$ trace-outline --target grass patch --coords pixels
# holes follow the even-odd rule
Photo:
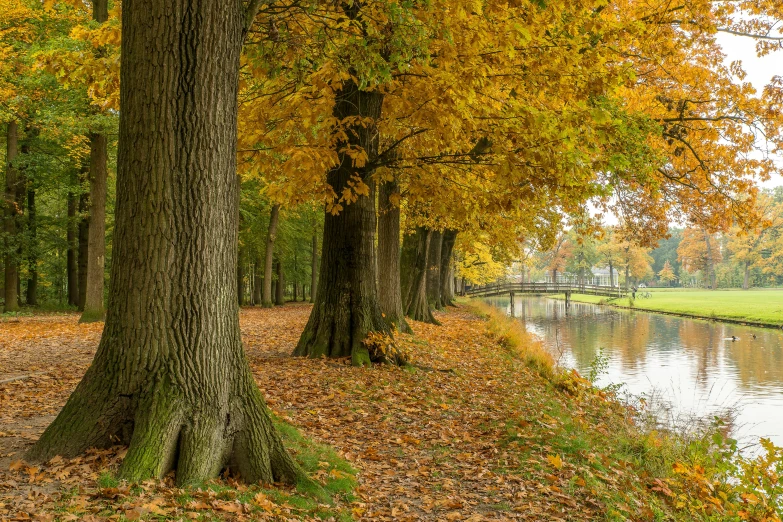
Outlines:
[[[515,356],[524,361],[525,365],[546,379],[553,379],[555,365],[554,360],[542,343],[534,339],[525,329],[521,322],[508,316],[497,307],[480,301],[470,301],[468,305],[473,313],[485,319],[487,332],[496,340],[498,344]]]
[[[721,320],[744,321],[774,325],[783,325],[783,290],[719,290],[715,291],[695,290],[650,289],[650,298],[641,298],[638,292],[635,300],[629,297],[618,298],[607,302],[607,304],[636,308],[638,310],[656,311]],[[573,301],[596,304],[600,304],[602,297],[579,294],[572,294]]]

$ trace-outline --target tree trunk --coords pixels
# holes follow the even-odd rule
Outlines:
[[[427,299],[431,308],[437,310],[443,309],[440,291],[441,289],[441,278],[440,273],[443,233],[439,231],[432,231],[430,244],[428,252],[426,284],[426,291]]]
[[[209,2],[186,0],[149,2],[123,1],[121,67],[122,72],[115,240],[106,324],[94,361],[59,415],[27,455],[38,462],[59,455],[71,457],[91,447],[107,447],[120,441],[131,444],[119,470],[119,478],[135,481],[160,477],[175,467],[177,483],[183,484],[215,478],[226,465],[248,482],[295,481],[302,474],[285,450],[251,372],[241,343],[236,296],[237,226],[236,141],[237,85],[244,16],[237,2]]]
[[[79,298],[78,307],[79,311],[83,311],[86,300],[88,264],[89,224],[89,218],[87,214],[88,208],[88,195],[83,193],[79,199],[79,212],[81,216],[78,226],[78,268]]]
[[[709,235],[705,229],[702,229],[703,235],[706,245],[706,251],[707,255],[706,262],[706,273],[705,275],[708,282],[711,290],[716,290],[717,286],[716,281],[716,276],[714,266],[714,261],[710,239]]]
[[[310,297],[310,302],[314,304],[318,279],[318,246],[317,242],[318,238],[317,231],[315,229],[312,237],[311,254],[311,274]]]
[[[401,280],[403,307],[406,315],[412,319],[433,324],[439,324],[432,314],[426,294],[427,263],[432,235],[432,231],[424,227],[418,227],[414,234],[406,235],[403,240],[401,256]]]
[[[263,307],[272,307],[272,282],[274,245],[278,226],[280,205],[275,203],[272,207],[271,212],[266,244],[264,271],[264,278],[262,302]]]
[[[262,261],[258,253],[254,264],[253,285],[253,304],[257,306],[261,304],[262,300],[262,274],[261,269],[262,265]]]
[[[453,272],[453,252],[456,240],[457,231],[448,229],[443,232],[441,252],[440,271],[440,291],[441,301],[443,306],[455,306],[454,299]]]
[[[79,302],[78,263],[78,245],[77,241],[78,233],[77,210],[77,198],[75,194],[69,193],[67,197],[67,228],[66,237],[68,246],[67,253],[67,279],[68,301],[69,305],[78,307]]]
[[[359,180],[369,189],[369,195],[357,195],[356,201],[340,203],[343,207],[338,213],[326,212],[325,217],[319,282],[315,301],[309,320],[294,352],[295,355],[314,357],[351,357],[354,366],[390,360],[401,364],[404,360],[396,350],[384,351],[376,344],[365,342],[371,332],[384,336],[391,336],[391,330],[383,317],[377,295],[375,256],[375,185],[370,168],[356,166],[346,151],[360,149],[364,151],[370,163],[378,156],[378,131],[375,123],[380,118],[383,100],[383,93],[362,91],[352,80],[346,80],[336,95],[333,116],[340,122],[343,138],[336,140],[335,147],[339,164],[327,173],[327,182],[338,195]]]
[[[90,143],[89,190],[89,214],[88,219],[85,281],[80,283],[84,289],[81,307],[83,311],[80,321],[85,323],[103,321],[104,317],[105,237],[106,227],[105,223],[107,183],[107,137],[99,133],[89,133]],[[108,20],[108,0],[93,0],[93,20],[102,24]],[[97,56],[104,54],[103,48],[99,47],[94,51]]]
[[[401,332],[406,333],[413,333],[406,320],[402,304],[400,270],[400,208],[390,200],[394,195],[399,198],[399,188],[397,178],[391,181],[381,184],[379,188],[378,205],[378,295],[380,306],[387,322]]]
[[[236,268],[237,297],[238,306],[241,306],[245,304],[245,262],[244,258],[245,250],[241,245],[238,249],[238,256]]]
[[[749,288],[749,271],[750,263],[751,262],[747,261],[744,264],[743,285],[743,290],[748,290]]]
[[[17,230],[18,210],[16,203],[16,195],[18,179],[17,169],[12,163],[16,160],[18,149],[18,124],[14,121],[10,121],[7,126],[6,180],[5,189],[5,218],[4,229],[6,236],[4,267],[4,312],[10,312],[19,311],[18,294],[18,261],[15,254],[18,244]]]
[[[105,316],[104,305],[105,241],[105,215],[107,180],[107,139],[105,135],[97,134],[90,134],[90,157],[89,180],[90,185],[89,208],[89,224],[87,228],[87,260],[85,290],[85,298],[83,302],[83,312],[79,322],[94,322],[103,321]]]
[[[28,260],[28,276],[26,294],[26,301],[28,305],[34,306],[38,306],[37,295],[38,276],[37,265],[37,256],[38,252],[37,233],[36,196],[34,188],[30,187],[27,192],[27,202],[28,206],[27,217],[27,223],[29,234],[29,245],[27,258]]]
[[[613,264],[610,262],[608,266],[609,268],[609,284],[610,288],[613,288],[614,284],[613,273]]]
[[[275,305],[280,306],[285,305],[285,288],[283,268],[282,262],[279,259],[276,264],[277,283],[276,287],[275,298]]]

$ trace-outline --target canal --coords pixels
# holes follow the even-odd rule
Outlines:
[[[566,310],[565,302],[548,298],[516,295],[514,313],[529,331],[541,339],[561,366],[576,369],[586,377],[597,360],[604,359],[605,370],[596,380],[596,385],[623,384],[621,392],[644,399],[655,407],[662,422],[678,425],[687,424],[695,417],[704,419],[723,414],[729,407],[735,414],[732,434],[744,444],[756,443],[759,437],[769,437],[777,446],[783,446],[783,331],[617,309],[592,304],[574,303]],[[494,298],[486,301],[511,313],[510,299]]]

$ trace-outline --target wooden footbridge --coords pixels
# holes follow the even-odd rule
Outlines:
[[[575,293],[611,297],[622,297],[627,293],[622,288],[598,285],[583,285],[572,283],[527,283],[499,282],[481,286],[474,286],[466,289],[465,295],[472,297],[485,297],[509,295],[513,298],[514,294],[533,294],[538,295],[565,294],[567,304],[570,303],[571,294]]]

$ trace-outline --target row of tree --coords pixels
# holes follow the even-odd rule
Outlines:
[[[315,305],[294,354],[350,358],[355,365],[406,360],[394,342],[394,330],[408,330],[405,317],[434,321],[431,310],[451,302],[455,256],[468,275],[489,255],[495,262],[514,258],[520,239],[553,245],[565,219],[586,230],[594,226],[583,216],[586,204],[614,210],[644,246],[665,234],[672,213],[714,232],[736,222],[747,229],[760,222],[754,180],[775,171],[769,156],[753,156],[759,129],[772,145],[780,142],[782,91],[776,84],[757,94],[737,64],[726,68],[714,36],[717,30],[761,36],[759,52],[773,51],[778,41],[764,38],[783,14],[777,0],[745,0],[728,4],[692,1],[672,7],[637,0],[553,2],[515,0],[505,3],[447,0],[424,2],[209,2],[198,0],[93,0],[0,0],[0,105],[8,133],[4,246],[7,306],[14,307],[19,268],[42,239],[36,204],[22,207],[18,193],[30,193],[30,181],[58,173],[60,183],[32,185],[59,209],[66,250],[75,254],[78,231],[68,228],[87,215],[85,316],[97,316],[104,303],[90,283],[103,283],[104,257],[105,223],[113,221],[106,321],[96,359],[63,410],[29,454],[42,459],[121,441],[131,444],[120,473],[130,480],[162,475],[175,466],[179,483],[215,476],[227,463],[247,480],[297,480],[300,475],[271,424],[241,347],[237,312],[249,271],[264,283],[260,302],[270,302],[276,224],[286,208],[308,224],[284,270],[309,266]],[[35,135],[52,166],[39,168],[15,147],[21,127],[24,141]],[[318,284],[312,282],[314,259],[319,238]],[[310,220],[309,208],[322,208],[322,218]]]
[[[525,276],[533,280],[566,278],[582,284],[596,277],[595,269],[609,269],[608,280],[601,280],[602,284],[627,287],[640,284],[667,286],[701,286],[705,288],[740,288],[782,286],[783,279],[783,188],[779,187],[773,190],[765,190],[756,201],[762,220],[757,227],[747,230],[735,225],[725,232],[711,232],[701,227],[671,228],[667,236],[658,241],[654,248],[640,245],[633,233],[622,226],[585,230],[576,226],[561,234],[552,249],[523,251]]]

